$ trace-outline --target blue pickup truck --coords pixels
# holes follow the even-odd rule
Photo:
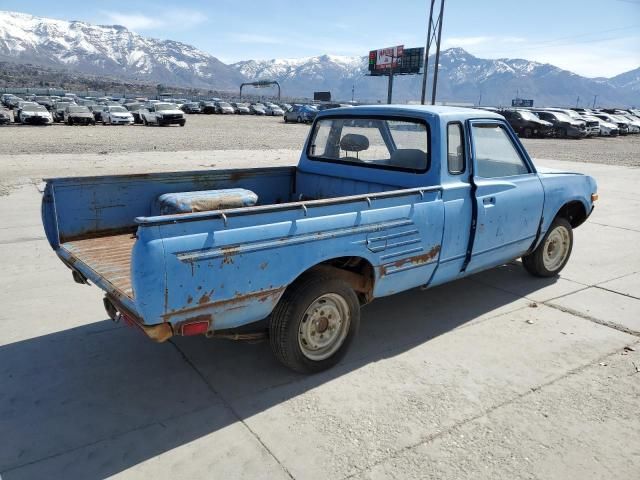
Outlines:
[[[283,364],[299,372],[315,372],[331,367],[342,357],[359,328],[361,307],[374,299],[414,288],[439,285],[519,258],[531,274],[544,277],[557,275],[568,261],[573,243],[572,231],[587,219],[597,198],[596,181],[587,175],[536,168],[504,117],[487,111],[449,107],[375,106],[327,110],[317,114],[297,166],[112,176],[48,179],[42,202],[42,220],[49,243],[79,283],[93,283],[105,291],[104,305],[110,317],[134,325],[159,343],[177,335],[201,335],[241,339],[267,335],[274,353]]]

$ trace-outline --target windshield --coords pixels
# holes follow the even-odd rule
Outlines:
[[[219,102],[219,106],[222,107],[230,107],[230,104],[225,102]]]
[[[523,110],[519,110],[518,112],[524,120],[534,121],[538,121],[540,120],[536,115],[529,111]]]
[[[120,106],[112,106],[110,107],[109,108],[109,112],[127,112],[127,111],[124,107]]]
[[[137,110],[141,109],[143,105],[138,103],[134,103],[136,104],[126,104],[125,107],[130,111]]]
[[[567,115],[563,113],[557,112],[549,112],[557,119],[564,122],[572,122],[573,120]]]
[[[566,112],[561,112],[564,113],[573,119],[577,120],[581,120],[581,119],[580,115],[576,112],[571,110],[567,110]]]
[[[46,112],[47,110],[44,106],[36,104],[27,104],[29,105],[24,105],[22,108],[23,111],[37,111],[42,112],[42,111]]]
[[[89,109],[85,106],[69,106],[68,109],[70,113],[89,113]]]
[[[50,97],[42,96],[36,96],[34,100],[38,102],[45,101],[51,100],[48,98]]]
[[[237,103],[236,106],[242,108],[247,108],[248,105],[245,103]]]
[[[175,110],[177,109],[176,105],[167,103],[158,103],[160,104],[156,104],[155,107],[156,111],[171,110]]]
[[[427,126],[417,121],[405,120],[387,120],[367,118],[327,118],[317,121],[308,148],[309,159],[339,163],[355,164],[365,167],[418,171],[425,171],[428,166],[429,138]]]

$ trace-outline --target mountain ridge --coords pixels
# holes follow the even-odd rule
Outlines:
[[[373,101],[386,99],[387,78],[367,76],[367,56],[343,56],[327,54],[293,59],[245,60],[227,65],[214,56],[182,42],[144,37],[120,25],[94,25],[86,22],[51,19],[17,12],[0,11],[0,61],[56,67],[88,74],[121,78],[128,81],[163,84],[171,86],[236,91],[242,82],[264,79],[278,80],[287,97],[312,97],[313,91],[330,90],[334,98]],[[484,59],[476,57],[460,47],[441,51],[438,92],[438,101],[491,105],[507,105],[516,96],[535,99],[536,105],[574,105],[581,102],[588,103],[597,96],[599,105],[640,105],[640,68],[608,78],[586,78],[550,64],[515,58]],[[394,101],[417,100],[420,95],[422,75],[398,76],[394,83]],[[435,60],[430,57],[430,67]]]

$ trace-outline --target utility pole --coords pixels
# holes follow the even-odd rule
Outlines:
[[[352,86],[352,96],[351,101],[353,104],[354,100],[355,86],[355,83],[353,83]]]
[[[392,49],[391,63],[389,72],[388,89],[387,104],[391,104],[392,102],[393,79],[393,71],[394,61],[397,57],[395,55],[395,50]]]
[[[596,95],[598,94],[594,95],[593,103],[593,107],[591,107],[595,109],[596,103],[596,102],[598,95]]]
[[[437,43],[436,56],[434,68],[434,75],[432,93],[432,100],[431,104],[435,105],[437,86],[438,75],[439,67],[439,61],[442,29],[443,19],[444,6],[445,0],[441,0],[441,4],[440,11],[438,32]]]
[[[580,98],[578,95],[576,102],[576,108],[579,106],[579,102]]]
[[[425,105],[430,49],[435,42],[436,54],[433,81],[431,104],[435,104],[439,64],[440,49],[444,6],[445,0],[441,0],[439,12],[437,14],[437,18],[434,22],[434,8],[436,0],[430,0],[430,6],[428,24],[427,41],[425,51],[424,68],[421,97],[421,104]]]

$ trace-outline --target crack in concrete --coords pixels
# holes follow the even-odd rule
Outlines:
[[[247,430],[259,443],[265,450],[277,463],[287,475],[290,479],[295,480],[292,474],[260,437],[245,421],[242,417],[234,408],[231,403],[226,400],[207,379],[204,375],[185,353],[180,348],[173,340],[167,340],[178,352],[186,363],[190,366],[211,392],[219,398],[223,404],[232,414]]]
[[[588,222],[590,223],[601,226],[618,229],[628,231],[639,233],[640,233],[640,230],[626,227],[622,227],[618,226],[605,224],[593,221]]]
[[[569,377],[577,374],[605,360],[618,352],[621,348],[616,349],[603,355],[592,361],[569,370],[563,374],[549,381],[536,386],[530,387],[525,391],[511,398],[486,409],[475,415],[455,423],[444,430],[430,435],[415,443],[397,450],[384,458],[379,460],[344,477],[340,480],[348,480],[369,470],[389,460],[399,458],[403,453],[408,452],[416,448],[427,444],[465,425],[485,417],[501,408],[512,404],[559,382]],[[640,344],[640,341],[635,341],[625,346],[636,346]]]
[[[640,332],[618,324],[604,320],[602,320],[571,308],[567,307],[544,302],[540,302],[546,306],[562,312],[567,313],[572,315],[615,330],[628,334],[635,336],[640,337]]]

